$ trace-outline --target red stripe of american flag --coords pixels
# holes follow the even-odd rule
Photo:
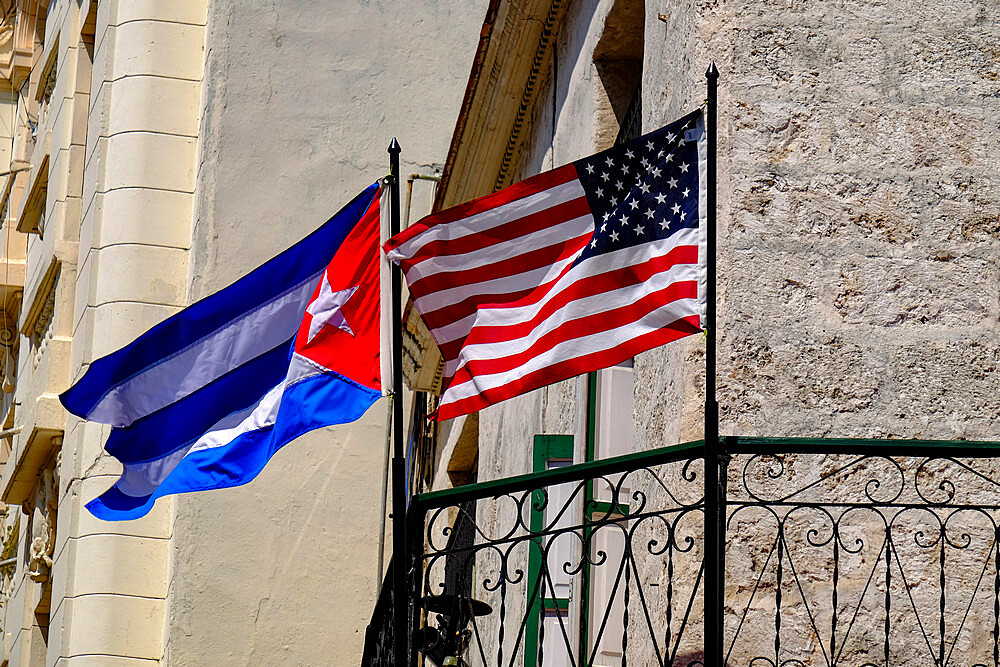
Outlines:
[[[433,263],[438,259],[492,248],[499,242],[508,242],[589,214],[589,208],[581,188],[577,195],[567,199],[552,200],[544,209],[518,217],[480,232],[456,238],[449,234],[443,239],[424,243],[411,256],[400,258],[399,263],[406,275],[411,296],[416,300],[441,290],[458,288],[460,295],[442,307],[420,311],[423,318],[433,335],[438,330],[475,314],[478,308],[491,304],[544,298],[546,286],[553,284],[569,267],[543,284],[495,293],[481,293],[474,287],[480,280],[505,278],[540,269],[577,254],[589,240],[590,232],[547,247],[533,248],[506,260],[471,269],[436,273],[412,281],[408,270],[426,263]],[[386,249],[390,253],[424,233],[433,230],[440,225],[463,220],[470,216],[493,211],[505,205],[519,202],[530,196],[546,192],[576,179],[576,168],[571,164],[553,171],[543,173],[500,191],[427,217],[387,242]],[[454,358],[464,341],[464,335],[445,341],[435,334],[445,360]]]
[[[674,327],[655,330],[641,336],[633,338],[614,348],[557,362],[500,387],[488,389],[475,396],[440,405],[436,415],[437,420],[445,420],[478,411],[485,407],[551,383],[550,377],[570,378],[597,369],[614,365],[639,353],[701,331],[699,316],[689,316],[675,323]],[[454,379],[451,384],[456,384],[470,380],[472,376],[463,370]]]
[[[576,254],[585,246],[590,237],[589,232],[587,235],[568,240],[557,244],[533,249],[513,257],[474,268],[458,271],[435,273],[409,284],[411,292],[416,295],[425,295],[438,291],[495,279],[517,275],[524,272],[525,267],[544,267]],[[492,295],[494,299],[499,295]]]
[[[456,359],[464,346],[502,341],[511,341],[527,337],[548,319],[575,301],[617,289],[641,286],[657,274],[664,273],[677,266],[698,263],[698,247],[689,245],[680,245],[661,256],[654,256],[647,261],[576,279],[558,292],[551,294],[553,286],[558,279],[546,283],[523,298],[504,302],[499,306],[485,305],[484,309],[501,308],[503,312],[512,312],[529,307],[548,297],[547,301],[529,319],[501,325],[489,325],[478,322],[473,330],[461,339],[440,344],[440,348],[446,361]],[[591,333],[614,327],[613,323],[637,319],[647,312],[627,308],[606,310],[594,315],[594,322],[601,322],[603,327],[590,332],[581,319],[573,320],[571,328],[563,329],[564,338],[552,339],[555,343],[567,338],[581,338]],[[697,299],[697,283],[691,280],[670,282],[668,289],[656,291],[659,307],[678,299]],[[501,372],[502,366],[476,366],[480,374]],[[454,373],[446,364],[443,382],[451,386]],[[651,303],[647,296],[643,296],[636,302]],[[532,347],[536,352],[543,352],[542,348]]]
[[[531,359],[551,350],[554,346],[568,339],[590,336],[607,330],[609,321],[618,323],[637,320],[671,302],[680,299],[697,298],[697,285],[693,280],[671,284],[663,289],[646,295],[634,302],[617,308],[568,321],[545,333],[522,352],[495,359],[478,359],[467,362],[462,368],[473,376],[503,373],[516,369]],[[520,333],[508,331],[510,335],[502,337],[497,331],[505,327],[493,327],[494,338],[479,335],[481,330],[475,329],[466,345],[485,343],[495,340],[511,340],[522,338],[531,332],[533,326],[522,329],[516,326],[511,328],[515,330],[521,329]],[[627,355],[610,363],[619,363],[633,355]]]
[[[558,293],[541,308],[537,314],[528,321],[507,325],[477,327],[466,340],[467,345],[497,340],[509,340],[526,336],[539,324],[571,301],[608,291],[609,287],[621,288],[644,282],[653,275],[683,263],[688,264],[697,262],[697,246],[679,246],[664,256],[655,258],[642,264],[620,268],[606,273],[584,277]],[[669,287],[675,290],[666,302],[679,298],[697,298],[697,284],[692,281],[672,283]],[[526,299],[505,303],[504,307],[514,308],[533,304],[546,295],[538,294]],[[608,311],[603,315],[612,316],[628,316],[628,311],[620,309],[616,312]],[[584,330],[574,332],[577,336],[585,334]]]
[[[509,240],[517,239],[556,225],[564,221],[589,214],[590,210],[585,198],[581,196],[529,215],[515,219],[505,224],[491,228],[489,234],[475,234],[452,240],[436,240],[425,244],[412,259],[407,259],[400,262],[401,268],[405,271],[429,258],[464,254],[487,248],[496,244],[498,239]]]
[[[467,202],[426,217],[401,232],[387,241],[385,245],[385,251],[390,252],[422,233],[435,226],[467,218],[544,191],[577,178],[576,165],[569,164],[557,169],[539,174],[494,193]]]

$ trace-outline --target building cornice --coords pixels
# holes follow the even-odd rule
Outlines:
[[[542,75],[551,60],[553,43],[568,2],[563,0],[493,0],[489,7],[435,202],[435,210],[449,207],[499,189],[509,184],[516,155],[524,140],[524,126],[534,107]]]

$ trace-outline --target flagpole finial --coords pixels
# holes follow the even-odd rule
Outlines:
[[[712,61],[706,73],[706,77],[712,79],[717,79],[719,76],[719,72],[714,61]]]
[[[387,152],[392,153],[396,153],[398,154],[401,150],[400,146],[396,138],[393,137],[388,147]]]

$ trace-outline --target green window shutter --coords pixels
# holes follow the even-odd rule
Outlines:
[[[551,598],[543,600],[544,585],[538,582],[541,572],[542,542],[539,538],[532,541],[529,553],[528,564],[527,595],[532,595],[537,587],[538,593],[530,600],[525,631],[524,654],[524,667],[538,667],[539,630],[545,612],[567,612],[570,600],[563,598]],[[574,451],[574,439],[572,435],[539,434],[534,436],[532,461],[533,465],[532,472],[537,473],[556,467],[572,463]],[[544,518],[543,511],[533,510],[545,499],[542,490],[534,490],[533,495],[529,526],[533,534],[542,531]]]

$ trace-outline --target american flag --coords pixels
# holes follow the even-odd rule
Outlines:
[[[705,206],[699,183],[704,183],[705,145],[701,110],[637,139],[529,179],[492,194],[428,216],[389,240],[385,248],[390,259],[402,267],[414,303],[440,348],[445,362],[437,419],[453,418],[555,382],[619,363],[643,351],[700,331],[704,307],[704,218]]]

